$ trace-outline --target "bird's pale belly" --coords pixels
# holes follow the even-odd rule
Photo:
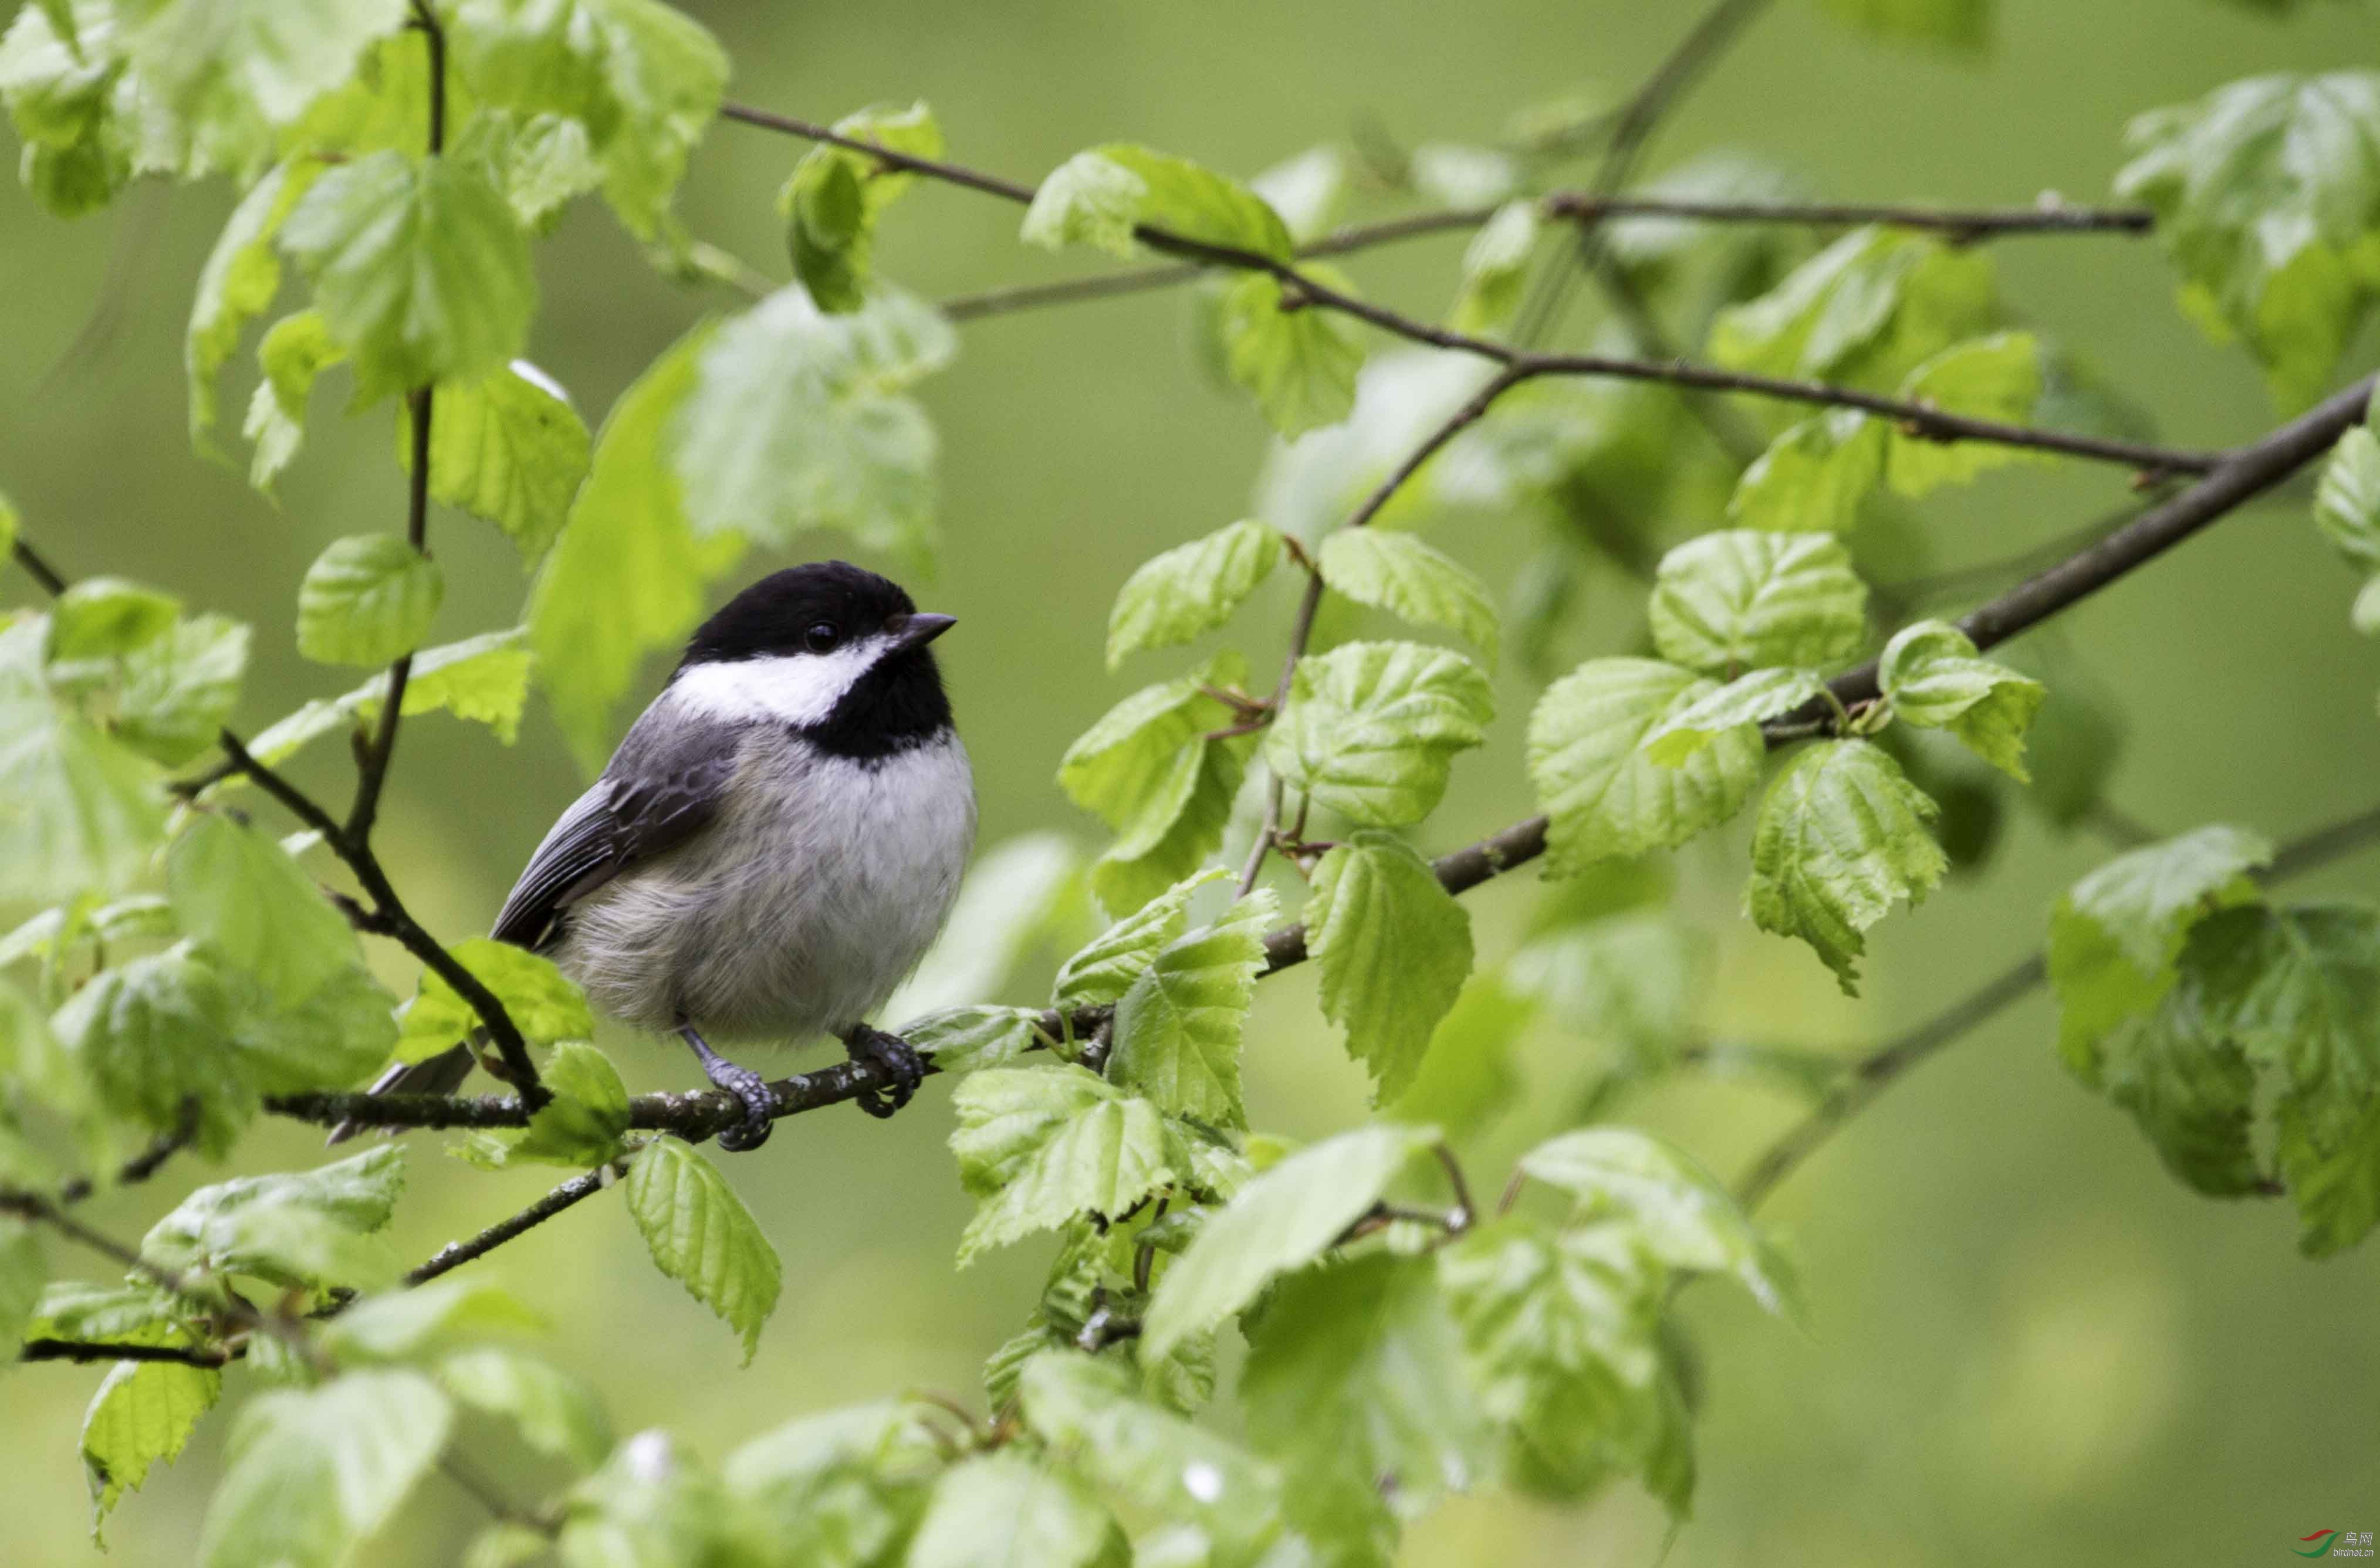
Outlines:
[[[657,1033],[688,1022],[713,1042],[798,1043],[867,1021],[924,955],[948,915],[974,842],[976,810],[966,753],[955,738],[870,763],[793,754],[768,740],[755,742],[744,767],[783,770],[791,788],[749,792],[755,805],[736,810],[683,849],[597,891],[575,907],[553,957],[604,1012]]]

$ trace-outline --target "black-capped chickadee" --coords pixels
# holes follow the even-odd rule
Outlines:
[[[727,1150],[756,1148],[771,1131],[766,1080],[714,1052],[711,1040],[796,1043],[830,1033],[895,1079],[892,1092],[863,1097],[864,1109],[887,1116],[907,1103],[925,1069],[915,1051],[866,1021],[921,959],[949,914],[974,842],[978,815],[970,768],[929,645],[954,621],[919,610],[897,584],[840,561],[781,570],[745,589],[696,632],[670,681],[628,731],[601,778],[560,817],[533,854],[497,917],[492,935],[549,956],[605,1014],[657,1033],[675,1032],[694,1050],[710,1081],[744,1102],[747,1118],[719,1138]],[[452,1092],[473,1065],[471,1047],[464,1046],[384,1074],[372,1092]]]

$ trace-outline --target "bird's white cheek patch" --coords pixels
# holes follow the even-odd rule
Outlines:
[[[832,714],[838,701],[881,655],[883,638],[868,638],[824,655],[797,655],[699,664],[684,670],[671,684],[679,704],[689,713],[727,721],[771,720],[800,727],[822,722]]]

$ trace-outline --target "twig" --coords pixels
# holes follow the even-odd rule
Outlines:
[[[83,1364],[108,1361],[167,1362],[211,1369],[222,1368],[237,1357],[233,1351],[222,1347],[157,1345],[44,1338],[26,1340],[17,1359],[23,1362],[63,1361]]]
[[[11,553],[14,560],[46,593],[55,597],[63,594],[67,586],[67,580],[60,574],[20,536],[13,541]]]
[[[625,1161],[617,1161],[563,1182],[546,1196],[517,1213],[487,1228],[467,1242],[452,1243],[404,1276],[405,1285],[420,1285],[483,1255],[604,1188],[625,1171]]]
[[[1455,1205],[1445,1219],[1451,1232],[1460,1232],[1468,1228],[1476,1213],[1465,1175],[1456,1155],[1449,1145],[1440,1141],[1433,1146],[1433,1153],[1446,1173]]]
[[[144,1150],[120,1164],[110,1185],[115,1188],[143,1183],[195,1138],[200,1125],[200,1104],[196,1097],[186,1097],[180,1107],[175,1128],[155,1137]],[[94,1177],[79,1176],[60,1185],[55,1201],[68,1206],[83,1201],[98,1188]]]

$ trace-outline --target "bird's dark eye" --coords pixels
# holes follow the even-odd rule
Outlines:
[[[805,645],[812,654],[823,654],[832,651],[841,640],[840,629],[832,623],[821,621],[809,626],[804,634]]]

